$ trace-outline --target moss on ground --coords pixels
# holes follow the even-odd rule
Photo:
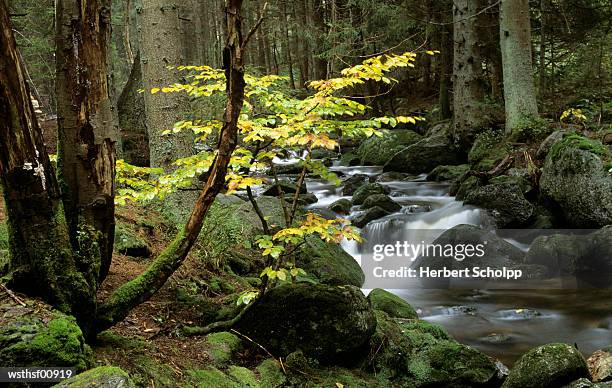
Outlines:
[[[217,365],[225,365],[229,363],[233,355],[242,348],[242,341],[234,334],[227,332],[220,332],[207,335],[205,340],[206,346],[206,350]]]
[[[135,386],[129,375],[120,368],[111,366],[102,366],[87,371],[64,381],[54,386],[54,388],[83,388],[106,387],[114,387],[131,388]]]

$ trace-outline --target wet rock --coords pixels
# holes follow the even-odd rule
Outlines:
[[[348,177],[343,183],[343,187],[342,194],[345,196],[350,196],[354,194],[359,188],[369,182],[369,176],[364,174],[356,174]]]
[[[404,148],[421,140],[422,136],[415,132],[410,130],[393,130],[384,132],[383,137],[373,136],[361,143],[360,147],[356,150],[356,154],[360,159],[361,165],[383,165],[392,158],[394,154]]]
[[[612,224],[612,175],[606,169],[602,160],[602,156],[609,152],[600,142],[587,139],[581,136],[573,134],[554,144],[549,152],[544,165],[540,181],[541,191],[544,197],[556,203],[560,208],[566,221],[570,226],[582,228],[597,228]]]
[[[368,196],[362,205],[362,209],[369,209],[375,207],[379,207],[389,213],[393,213],[398,211],[401,209],[401,205],[391,199],[388,195],[384,194],[374,194],[369,196]]]
[[[11,299],[0,301],[0,364],[4,367],[26,367],[30,366],[69,367],[75,368],[79,372],[85,370],[90,365],[91,350],[84,340],[83,334],[73,318],[57,311],[44,303],[33,300],[26,300],[26,307],[14,303]]]
[[[306,356],[315,358],[325,362],[345,362],[356,357],[368,342],[376,327],[376,319],[368,301],[359,288],[350,286],[337,287],[319,284],[295,283],[278,286],[271,289],[245,313],[237,324],[237,329],[265,347],[274,354],[284,357],[298,349],[302,350]]]
[[[597,351],[590,356],[587,360],[587,365],[589,369],[593,382],[605,382],[612,381],[612,345],[604,349]]]
[[[558,343],[544,345],[533,349],[526,353],[517,361],[503,385],[502,388],[528,388],[559,387],[570,383],[581,378],[589,378],[589,373],[586,363],[580,352],[572,346],[567,344]]]
[[[370,183],[363,185],[356,190],[353,196],[352,201],[353,205],[362,205],[369,196],[376,194],[388,194],[390,190],[386,187],[380,184],[376,183]]]
[[[386,182],[401,181],[409,177],[410,177],[410,175],[402,173],[390,171],[391,172],[386,172],[382,174],[377,177],[376,182]]]
[[[502,310],[497,312],[497,316],[502,319],[507,320],[527,320],[541,317],[543,315],[538,311],[530,309],[512,309],[510,310]]]
[[[348,199],[341,199],[337,201],[336,201],[330,205],[329,209],[334,212],[336,213],[345,215],[350,213],[350,212],[352,205],[351,201]]]
[[[307,206],[315,203],[319,201],[315,194],[311,193],[306,193],[304,194],[300,194],[299,198],[298,199],[298,205],[301,206]],[[285,198],[286,203],[291,204],[293,203],[295,194],[287,194],[286,193]]]
[[[368,297],[373,309],[383,311],[388,314],[392,318],[414,319],[419,318],[417,314],[410,304],[409,304],[400,297],[385,290],[377,288],[371,291]]]
[[[364,211],[356,216],[352,220],[352,224],[359,228],[363,228],[369,223],[373,221],[384,217],[390,214],[378,206],[375,206]]]
[[[530,189],[529,183],[520,178],[505,176],[496,178],[486,185],[475,188],[466,194],[465,199],[465,203],[477,206],[489,210],[498,228],[506,228],[519,227],[525,225],[531,218],[534,212],[535,207],[524,196],[525,191]]]
[[[275,165],[277,175],[298,175],[302,173],[303,167],[300,163],[292,163],[290,164],[279,164]]]
[[[144,258],[149,258],[152,252],[148,243],[137,231],[135,225],[119,222],[118,221],[115,230],[114,250],[122,254],[133,257]]]
[[[458,165],[463,163],[464,159],[458,152],[450,139],[444,135],[434,135],[436,136],[426,138],[397,152],[384,166],[384,172],[391,171],[416,174],[428,173],[439,165]]]
[[[340,165],[343,166],[347,166],[351,167],[354,166],[358,166],[360,163],[361,159],[359,156],[352,152],[342,153],[340,160]]]
[[[442,181],[454,181],[458,179],[466,173],[469,169],[469,165],[465,164],[454,166],[442,165],[437,167],[432,171],[428,175],[426,179],[429,181],[441,182]]]
[[[489,335],[479,338],[479,341],[484,343],[495,344],[504,344],[511,343],[513,340],[511,336],[506,334],[494,333],[489,334]]]
[[[312,150],[312,151],[311,155],[312,159],[316,159],[320,160],[325,159],[335,159],[338,157],[338,153],[333,150],[331,150],[323,148],[319,148]]]
[[[87,371],[65,380],[53,387],[56,388],[131,388],[136,386],[130,378],[128,374],[119,367],[106,366],[102,366]]]
[[[585,280],[598,283],[600,279],[604,281],[612,274],[612,225],[604,228],[587,235],[567,235],[557,234],[549,236],[540,236],[533,241],[525,258],[525,263],[542,265],[547,268],[548,276],[554,277],[561,276],[576,276]]]
[[[409,205],[404,207],[402,211],[405,214],[414,214],[430,212],[432,209],[431,205],[425,204],[412,204],[414,205]]]

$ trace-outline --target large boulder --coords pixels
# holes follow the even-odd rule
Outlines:
[[[384,194],[375,194],[368,196],[362,205],[362,209],[369,209],[377,206],[381,208],[387,212],[391,213],[399,211],[401,209],[401,205],[400,205],[389,197],[388,195]]]
[[[488,210],[499,228],[516,228],[524,225],[532,218],[535,207],[525,198],[524,193],[530,190],[529,183],[520,177],[501,176],[493,179],[487,185],[481,186],[477,186],[471,191],[467,192],[464,199],[465,203],[477,206]]]
[[[131,388],[136,386],[130,378],[128,374],[119,367],[106,366],[102,366],[87,371],[65,380],[53,387],[56,388]]]
[[[257,237],[263,233],[263,228],[259,217],[250,202],[245,201],[233,196],[219,196],[209,211],[205,219],[203,228],[205,232],[200,235],[199,246],[211,256],[220,258],[230,263],[236,259],[242,260],[249,259],[248,266],[257,278],[264,266],[261,253],[256,247],[255,241]],[[317,237],[313,236],[308,239],[307,243],[300,246],[299,250],[295,253],[296,265],[304,270],[318,281],[333,284],[350,284],[360,287],[363,283],[363,272],[353,258],[349,255],[337,244],[325,242]],[[257,201],[258,206],[265,217],[270,227],[285,225],[283,211],[277,198],[269,197],[259,197]],[[303,212],[298,212],[298,216],[302,216]]]
[[[352,195],[362,186],[369,182],[369,176],[364,174],[354,174],[345,179],[343,182],[342,194],[346,196]]]
[[[445,135],[436,135],[431,137],[425,138],[414,144],[404,148],[394,154],[392,158],[384,165],[384,171],[393,171],[416,174],[424,173],[428,173],[436,167],[440,165],[458,165],[463,163],[464,159],[457,150],[451,140]]]
[[[544,165],[540,182],[541,191],[544,196],[559,206],[567,223],[571,226],[583,228],[598,228],[612,223],[612,175],[605,167],[602,157],[609,152],[600,142],[593,141],[573,133],[555,144],[549,152]]]
[[[360,157],[361,165],[383,165],[392,158],[394,154],[398,152],[402,149],[421,140],[422,136],[411,130],[393,130],[384,132],[381,137],[373,136],[363,141],[359,148],[356,151],[357,156]]]
[[[525,259],[525,264],[535,264],[546,266],[549,277],[568,276],[575,276],[589,283],[606,285],[612,275],[612,225],[586,235],[575,235],[557,234],[537,237],[532,243]]]
[[[371,291],[368,297],[373,309],[383,311],[392,318],[415,319],[419,317],[411,305],[398,296],[380,288],[378,288]]]
[[[378,183],[369,183],[364,185],[363,185],[357,189],[354,193],[352,200],[353,205],[362,205],[369,196],[376,194],[387,194],[390,192],[389,188]]]
[[[389,215],[389,213],[383,209],[377,206],[374,206],[358,214],[351,220],[353,225],[359,228],[363,228],[364,227],[371,222]]]
[[[348,199],[343,198],[336,201],[329,206],[329,209],[334,212],[340,214],[348,215],[350,212],[352,204],[350,200]]]
[[[581,378],[589,378],[589,373],[586,362],[580,352],[574,347],[570,345],[561,343],[545,345],[532,349],[521,357],[515,364],[503,385],[503,388],[551,388],[560,387]]]
[[[238,330],[263,346],[277,356],[285,356],[299,349],[307,356],[326,362],[344,362],[355,357],[368,342],[376,327],[376,320],[369,302],[359,288],[351,286],[342,287],[305,283],[295,283],[282,285],[271,289],[244,314],[236,325]]]
[[[25,300],[26,306],[15,303],[11,298],[0,296],[0,320],[0,364],[4,367],[26,367],[31,366],[70,367],[80,371],[86,370],[90,362],[91,351],[85,341],[81,330],[73,318],[57,311],[44,303],[33,300]]]

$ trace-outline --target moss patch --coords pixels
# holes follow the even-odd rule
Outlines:
[[[242,346],[242,341],[234,334],[227,332],[221,332],[217,333],[213,333],[206,336],[207,351],[215,362],[219,365],[226,365],[231,359],[234,353],[238,351]]]
[[[111,366],[102,366],[89,370],[64,381],[54,386],[58,388],[69,388],[108,387],[112,386],[130,388],[135,386],[127,373],[120,368]]]
[[[373,309],[386,312],[390,317],[395,318],[416,319],[418,316],[414,309],[408,303],[398,296],[382,289],[373,289],[368,296]]]

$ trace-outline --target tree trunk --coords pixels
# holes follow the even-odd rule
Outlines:
[[[440,113],[441,119],[448,119],[452,118],[451,101],[451,78],[453,71],[453,33],[452,28],[445,26],[440,27],[441,41],[441,51],[439,65],[439,97]]]
[[[473,140],[473,136],[482,127],[480,105],[484,98],[484,76],[482,68],[482,60],[479,46],[481,39],[478,33],[477,18],[473,16],[479,11],[479,0],[455,0],[453,12],[454,30],[454,119],[455,137],[459,144],[465,147],[469,147]]]
[[[225,184],[225,178],[231,156],[237,145],[238,121],[244,101],[244,55],[241,8],[242,0],[228,0],[227,13],[228,40],[223,54],[228,95],[220,138],[217,157],[209,172],[208,178],[187,223],[171,245],[164,250],[144,273],[117,289],[99,309],[96,329],[100,332],[123,320],[132,308],[147,300],[164,285],[167,280],[182,263],[199,235],[206,213]]]
[[[325,36],[327,36],[328,31],[325,22],[325,9],[326,3],[321,0],[314,0],[313,18],[316,50],[311,50],[314,57],[313,63],[315,67],[314,72],[314,77],[319,80],[327,78],[328,74],[327,75],[328,62],[325,57]]]
[[[295,80],[293,69],[293,60],[291,52],[291,38],[289,34],[288,23],[288,15],[286,3],[287,0],[280,0],[280,17],[281,15],[280,26],[282,31],[283,37],[283,42],[282,49],[285,54],[285,58],[288,68],[290,86],[292,89],[296,89],[296,85]]]
[[[39,296],[60,310],[75,315],[86,332],[88,326],[85,322],[95,315],[95,283],[97,279],[86,278],[80,273],[72,250],[67,226],[64,216],[59,186],[45,147],[41,130],[37,122],[17,50],[5,2],[0,1],[0,103],[0,179],[3,189],[9,226],[11,255],[10,270],[12,274],[11,287],[33,296]]]
[[[531,51],[531,37],[529,7],[529,0],[502,0],[500,11],[500,34],[503,68],[504,90],[506,117],[506,133],[511,133],[520,123],[523,119],[537,116],[538,112],[533,73]]]
[[[105,279],[112,259],[114,235],[115,146],[118,136],[115,113],[112,106],[110,74],[108,70],[109,46],[111,29],[110,10],[111,0],[86,1],[72,0],[57,0],[56,5],[56,57],[58,108],[58,157],[59,178],[62,189],[64,206],[72,243],[83,269],[91,272],[88,277]],[[99,258],[92,257],[94,252],[87,252],[89,243],[91,250],[98,246]]]
[[[143,88],[140,54],[138,50],[128,80],[118,100],[118,110],[124,158],[129,163],[138,166],[146,167],[150,166],[149,153],[149,148],[146,123],[144,95],[138,91]]]
[[[539,68],[538,74],[539,78],[539,94],[541,98],[545,95],[547,82],[546,67],[546,63],[547,27],[548,29],[547,20],[547,14],[548,10],[547,3],[548,0],[541,0],[540,7],[540,14],[541,12],[540,21],[541,24],[540,29]]]
[[[178,93],[163,93],[151,94],[150,90],[155,87],[163,87],[180,81],[180,73],[176,70],[167,67],[185,65],[185,60],[182,55],[181,24],[179,20],[179,10],[177,5],[163,0],[143,0],[140,21],[140,45],[146,115],[146,122],[149,133],[150,163],[152,167],[171,168],[173,163],[176,159],[194,155],[193,134],[187,131],[183,131],[170,137],[162,135],[163,131],[173,128],[174,124],[184,118],[184,112],[189,103],[186,95]]]

